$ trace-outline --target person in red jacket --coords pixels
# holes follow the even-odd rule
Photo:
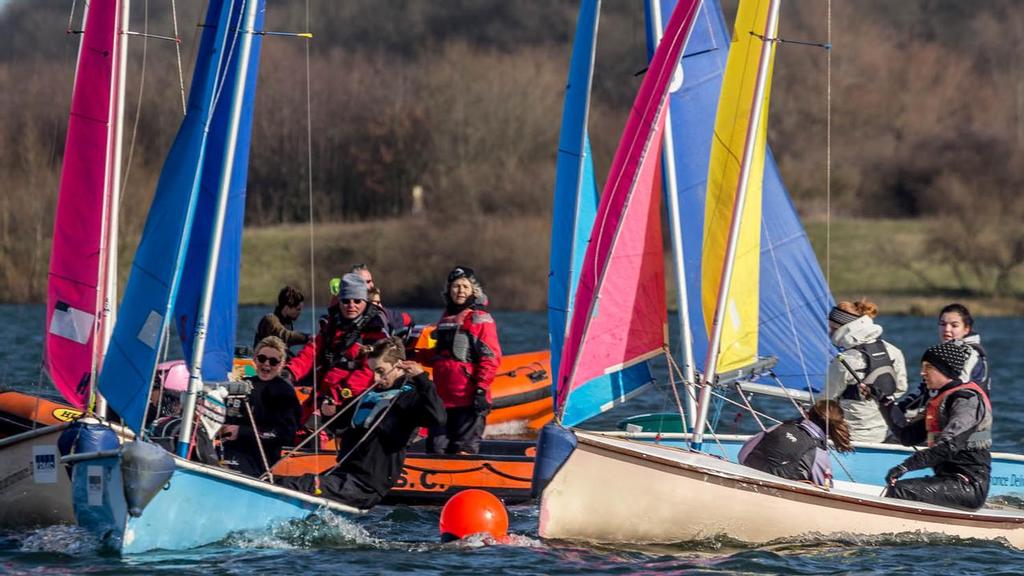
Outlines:
[[[372,345],[389,337],[386,321],[379,309],[368,304],[367,284],[359,274],[348,273],[341,278],[339,292],[336,302],[328,309],[328,316],[315,340],[303,348],[287,365],[284,376],[294,382],[302,379],[316,367],[316,391],[322,414],[330,418],[335,412],[337,406],[364,392],[373,383],[373,374],[366,365],[365,356]],[[308,401],[303,407],[303,422],[313,413],[313,401]]]
[[[444,294],[446,308],[434,332],[436,346],[421,356],[433,368],[433,377],[447,413],[446,423],[430,429],[427,441],[427,451],[433,453],[464,454],[477,454],[491,404],[490,387],[500,365],[501,353],[496,324],[486,309],[488,302],[474,271],[468,267],[458,266],[449,273]]]

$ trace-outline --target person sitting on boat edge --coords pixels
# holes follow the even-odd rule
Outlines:
[[[328,310],[328,317],[314,341],[304,347],[288,364],[283,375],[293,383],[303,378],[312,371],[315,365],[317,402],[323,415],[329,417],[336,413],[336,406],[347,402],[369,388],[373,380],[372,372],[366,366],[365,355],[373,344],[388,338],[387,324],[378,308],[369,305],[366,283],[358,274],[348,273],[341,278],[337,300]],[[303,406],[303,422],[313,413],[314,399],[310,398]]]
[[[828,316],[831,342],[842,351],[830,361],[826,379],[826,397],[839,400],[853,441],[866,442],[884,442],[889,432],[876,398],[900,396],[908,389],[904,356],[898,348],[881,338],[884,329],[873,321],[878,312],[877,306],[865,298],[854,302],[843,301],[833,307]]]
[[[419,357],[432,368],[437,388],[447,410],[447,423],[430,430],[427,440],[427,451],[431,453],[464,454],[477,454],[491,407],[491,386],[500,365],[501,353],[496,324],[487,310],[488,300],[473,269],[463,266],[457,266],[448,274],[443,295],[446,307],[433,334],[436,345],[420,353]]]
[[[991,395],[991,381],[987,355],[981,344],[981,336],[974,331],[974,320],[967,307],[959,303],[953,303],[941,308],[938,319],[938,334],[941,342],[960,340],[969,346],[969,356],[959,377],[962,382],[975,382],[985,390],[987,395]],[[898,402],[903,413],[909,415],[923,409],[928,399],[928,391],[923,381],[918,389],[903,396]]]
[[[825,398],[815,403],[802,418],[783,422],[754,436],[743,445],[739,453],[738,460],[741,464],[790,480],[808,481],[820,486],[831,487],[833,477],[830,457],[828,451],[827,438],[832,440],[836,450],[840,452],[851,452],[850,433],[844,418],[843,410],[837,402]]]
[[[400,338],[393,338],[376,343],[368,355],[367,361],[374,376],[374,389],[361,398],[350,418],[345,415],[346,427],[340,438],[337,464],[329,472],[319,475],[307,474],[300,477],[283,477],[276,480],[276,484],[308,493],[318,493],[361,509],[368,509],[379,503],[400,477],[408,445],[420,427],[433,427],[445,424],[445,408],[432,382],[419,364],[405,359],[405,350]]]
[[[969,354],[967,345],[960,341],[952,340],[929,348],[921,358],[921,375],[930,393],[924,417],[907,423],[896,402],[887,402],[886,418],[896,437],[903,445],[915,445],[926,440],[928,447],[915,453],[886,473],[887,496],[970,510],[975,510],[983,506],[988,494],[991,472],[991,447],[992,409],[986,392],[975,382],[963,382],[959,378]],[[905,473],[928,467],[933,468],[934,476],[899,480]]]
[[[268,336],[275,336],[286,344],[286,349],[292,346],[303,345],[313,340],[313,336],[294,329],[294,324],[300,316],[303,310],[304,294],[298,289],[291,286],[285,286],[279,292],[277,299],[277,305],[273,312],[265,316],[260,320],[254,336],[253,345],[255,347]]]
[[[225,461],[232,468],[249,476],[258,476],[267,471],[280,459],[283,446],[293,444],[299,425],[301,410],[294,388],[281,375],[286,357],[286,344],[275,336],[268,336],[256,345],[253,358],[257,369],[256,376],[245,378],[253,387],[246,401],[249,407],[240,406],[240,413],[221,429]]]

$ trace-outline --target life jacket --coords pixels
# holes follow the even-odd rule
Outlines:
[[[970,374],[971,380],[975,382],[984,389],[987,393],[991,391],[991,380],[989,372],[989,367],[987,359],[987,354],[980,342],[972,342],[965,341],[978,355],[978,360]]]
[[[468,333],[461,329],[468,315],[474,311],[473,307],[468,307],[455,314],[443,316],[438,323],[433,333],[433,337],[436,342],[436,352],[443,356],[453,358],[461,362],[471,362],[471,341]]]
[[[340,316],[340,312],[334,311],[330,314],[327,327],[322,333],[329,336],[329,340],[318,352],[318,362],[321,369],[339,368],[343,370],[352,371],[363,365],[361,360],[352,358],[346,353],[354,344],[373,343],[388,337],[387,323],[378,307],[368,304],[366,311],[361,315],[351,321],[346,321]]]
[[[412,386],[407,383],[400,387],[381,391],[369,391],[361,397],[352,417],[352,427],[368,429],[388,412],[393,404],[402,393],[413,390]]]
[[[784,422],[762,436],[761,440],[746,457],[742,464],[786,479],[811,481],[813,468],[817,450],[827,450],[826,439],[818,437],[803,425],[803,420],[793,420]]]
[[[968,438],[967,449],[987,449],[991,447],[992,410],[989,398],[983,389],[977,384],[973,382],[959,384],[943,390],[928,402],[925,415],[925,426],[927,433],[927,443],[929,447],[935,445],[935,439],[942,431],[948,420],[948,415],[945,403],[951,394],[959,391],[968,390],[972,391],[979,395],[983,402],[985,409],[985,414],[975,430]]]
[[[851,348],[858,351],[864,356],[865,366],[863,370],[864,376],[860,379],[861,383],[871,388],[876,397],[882,398],[895,394],[897,387],[897,378],[893,361],[887,349],[883,340],[879,339],[873,342],[860,344]],[[841,396],[845,399],[860,400],[858,386],[850,385]]]

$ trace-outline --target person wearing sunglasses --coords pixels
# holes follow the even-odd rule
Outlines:
[[[241,415],[222,428],[222,434],[225,461],[231,468],[251,476],[259,476],[280,459],[282,447],[294,444],[301,410],[294,388],[281,375],[286,357],[286,347],[284,342],[275,336],[269,336],[257,343],[253,357],[256,367],[256,375],[247,378],[253,388],[247,399],[248,407],[241,406]]]
[[[363,509],[371,508],[380,502],[401,476],[408,444],[420,427],[432,428],[445,423],[446,411],[433,383],[417,362],[407,360],[401,338],[390,338],[374,345],[367,356],[367,363],[374,376],[375,387],[359,399],[351,414],[340,417],[342,429],[339,443],[338,464],[327,473],[319,476],[319,491],[324,496]],[[280,478],[274,481],[280,485],[308,493],[316,493],[317,477],[313,473],[298,477]]]
[[[325,417],[333,416],[338,406],[357,396],[367,389],[373,381],[373,374],[366,365],[365,356],[372,345],[389,337],[388,325],[382,311],[377,307],[369,305],[367,283],[358,273],[347,273],[340,279],[337,297],[328,309],[328,317],[314,341],[306,345],[285,367],[284,377],[294,383],[304,378],[316,368],[316,402]],[[303,405],[303,423],[313,412],[314,398]]]
[[[437,345],[421,353],[420,357],[432,367],[439,394],[447,410],[446,424],[430,429],[427,442],[427,452],[454,454],[478,454],[491,403],[490,387],[501,361],[501,352],[496,323],[487,310],[488,300],[473,270],[465,266],[457,266],[448,275],[443,295],[446,307],[433,334]]]

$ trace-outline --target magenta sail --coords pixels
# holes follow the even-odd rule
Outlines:
[[[677,4],[637,95],[613,161],[598,209],[575,297],[576,302],[566,339],[559,372],[558,405],[563,409],[575,388],[596,377],[638,363],[660,353],[667,343],[663,252],[660,225],[660,160],[668,87],[677,69],[700,4],[700,0],[682,0]]]
[[[109,208],[112,177],[113,129],[112,122],[115,118],[114,85],[116,78],[119,6],[119,0],[94,0],[88,4],[84,31],[78,57],[55,220],[49,272],[45,348],[46,369],[54,384],[68,402],[79,408],[86,406],[90,390],[89,382],[98,368],[99,345],[97,335],[100,329],[104,262],[108,247],[106,217]]]

